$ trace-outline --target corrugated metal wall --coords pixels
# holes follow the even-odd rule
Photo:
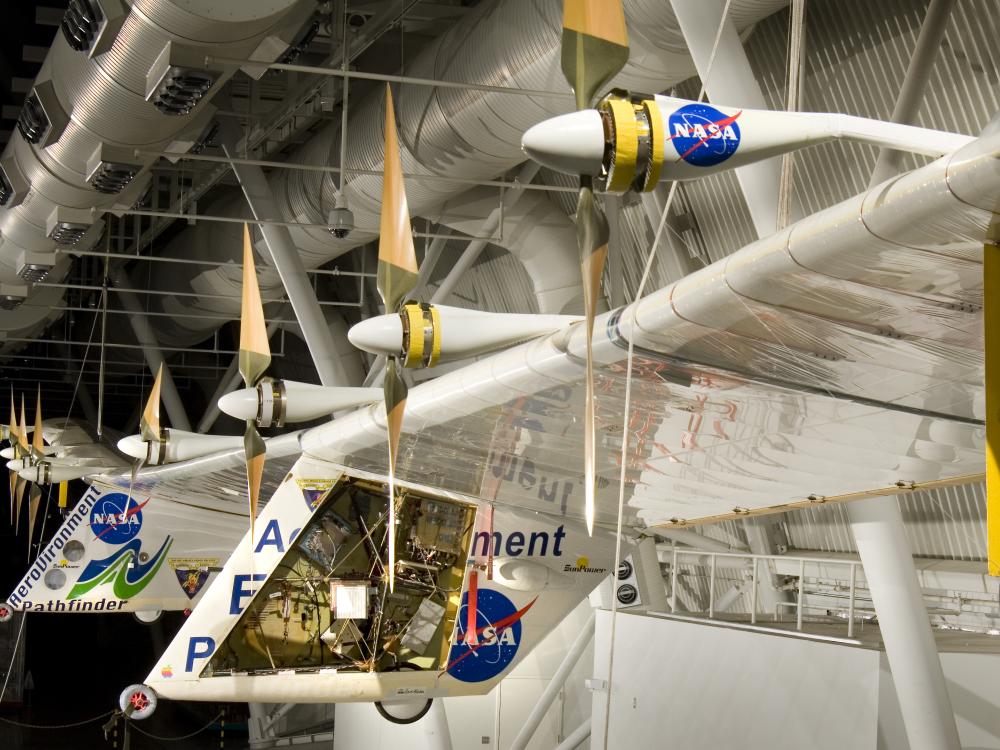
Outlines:
[[[908,538],[914,554],[919,557],[941,558],[973,561],[986,559],[985,513],[985,487],[981,482],[967,485],[912,493],[899,497]],[[841,504],[818,506],[785,514],[784,523],[792,548],[835,552],[856,552],[856,546],[848,523],[846,508]]]

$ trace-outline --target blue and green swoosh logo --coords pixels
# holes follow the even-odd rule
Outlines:
[[[174,539],[168,535],[159,549],[146,563],[139,563],[139,558],[141,543],[139,539],[133,539],[111,555],[103,559],[90,561],[80,576],[67,598],[71,600],[83,596],[95,588],[106,583],[113,583],[113,594],[120,599],[130,599],[143,590],[154,577],[166,558],[166,555]]]

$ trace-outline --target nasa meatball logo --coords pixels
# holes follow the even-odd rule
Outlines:
[[[743,112],[727,115],[712,107],[704,104],[692,103],[679,108],[670,115],[668,122],[669,139],[681,159],[694,166],[709,167],[722,163],[732,156],[738,149],[741,139],[741,131],[736,121]]]
[[[447,673],[462,682],[478,683],[494,678],[506,669],[514,659],[520,645],[522,632],[521,619],[534,603],[534,599],[520,611],[503,593],[490,589],[478,589],[476,597],[475,633],[467,632],[469,618],[468,607],[468,590],[463,595],[448,660]]]
[[[141,507],[134,499],[123,493],[109,493],[96,500],[91,511],[90,524],[95,537],[106,543],[116,545],[127,543],[138,535],[142,526],[142,516]]]

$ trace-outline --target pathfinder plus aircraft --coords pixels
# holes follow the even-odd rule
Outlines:
[[[435,696],[486,693],[613,568],[619,512],[628,539],[647,531],[983,478],[985,424],[982,308],[984,244],[993,253],[1000,188],[1000,132],[974,138],[835,115],[763,112],[615,92],[590,106],[629,57],[624,22],[618,3],[566,1],[562,65],[577,96],[577,113],[538,125],[524,135],[524,149],[540,162],[581,176],[577,217],[586,294],[585,319],[477,313],[408,301],[417,272],[402,180],[392,99],[386,95],[386,149],[378,282],[388,312],[353,329],[352,342],[388,356],[384,393],[354,393],[356,410],[335,421],[266,443],[256,430],[315,401],[301,384],[278,384],[265,378],[270,358],[248,238],[245,251],[241,370],[248,388],[224,398],[223,409],[248,421],[242,447],[137,472],[134,485],[155,502],[197,505],[218,501],[214,474],[246,465],[251,526],[147,679],[123,692],[122,704],[135,719],[150,714],[158,698],[271,702],[375,701],[392,721],[413,720]],[[595,314],[608,228],[594,205],[594,190],[651,189],[660,179],[692,179],[830,139],[849,138],[940,157],[935,161],[798,222],[624,308]],[[409,389],[399,370],[505,347],[498,353]],[[264,459],[298,455],[258,516],[257,498],[278,464]],[[166,442],[157,422],[137,438],[149,455]],[[127,489],[129,476],[102,479]],[[351,394],[319,389],[334,400]]]

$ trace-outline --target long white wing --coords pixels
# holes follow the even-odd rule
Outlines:
[[[627,421],[626,514],[647,524],[697,520],[881,489],[979,475],[983,470],[982,254],[1000,196],[1000,137],[992,136],[796,224],[622,310],[605,315],[597,325],[600,517],[605,523],[615,518],[623,422]],[[582,432],[580,426],[583,341],[579,325],[440,377],[411,391],[398,470],[405,478],[520,507],[579,515],[581,511]],[[304,434],[301,445],[308,454],[372,472],[385,471],[384,420],[380,409],[370,408]],[[624,416],[625,358],[630,336],[637,347],[630,414]]]

